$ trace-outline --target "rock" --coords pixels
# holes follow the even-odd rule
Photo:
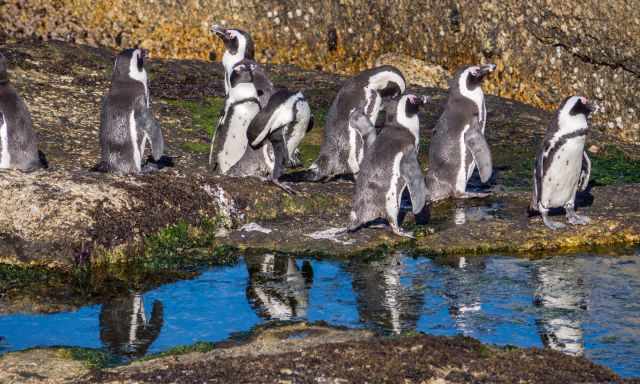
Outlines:
[[[430,64],[424,61],[416,59],[406,55],[389,53],[381,56],[375,62],[375,66],[386,65],[393,65],[402,71],[405,76],[408,83],[424,87],[434,87],[448,89],[448,81],[450,74],[440,66]]]

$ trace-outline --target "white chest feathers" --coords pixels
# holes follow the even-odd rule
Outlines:
[[[136,171],[140,172],[141,170],[142,156],[141,149],[138,145],[138,132],[135,117],[135,112],[131,111],[129,119],[129,131],[132,148],[133,160],[134,166]],[[144,140],[142,144],[144,146]]]
[[[400,167],[403,156],[403,152],[400,152],[395,155],[392,167],[392,170],[389,187],[385,197],[385,206],[387,214],[391,217],[397,217],[399,211],[401,194],[400,193],[404,188],[404,181],[401,176]]]
[[[247,149],[248,144],[247,133],[248,127],[255,116],[260,110],[259,106],[256,102],[249,101],[234,105],[233,107],[227,106],[223,123],[227,125],[226,132],[222,149],[218,154],[218,163],[221,174],[226,174],[230,168],[238,162],[242,157]]]
[[[11,158],[9,150],[8,129],[7,121],[3,118],[3,122],[0,126],[0,168],[9,168],[10,166]]]
[[[581,172],[584,147],[585,140],[585,136],[577,136],[569,139],[558,147],[554,151],[550,150],[545,154],[550,157],[544,158],[544,165],[548,164],[548,170],[543,174],[541,202],[546,208],[556,207],[560,207],[573,200],[576,193]]]

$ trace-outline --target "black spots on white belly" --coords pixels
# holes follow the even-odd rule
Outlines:
[[[566,166],[569,166],[569,160],[566,161]]]

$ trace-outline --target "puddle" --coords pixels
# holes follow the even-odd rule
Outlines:
[[[196,279],[168,284],[148,292],[134,294],[99,305],[86,306],[76,311],[44,315],[18,314],[0,316],[0,353],[38,346],[62,345],[105,349],[125,360],[199,341],[220,341],[268,321],[291,320],[325,321],[334,325],[371,329],[382,334],[394,334],[417,331],[438,335],[464,334],[491,344],[554,348],[569,354],[583,355],[595,362],[608,366],[622,376],[640,376],[640,258],[637,254],[621,257],[583,256],[567,256],[537,260],[529,260],[507,257],[475,257],[413,258],[396,253],[374,262],[355,261],[341,262],[269,255],[244,257],[236,266],[207,268]]]

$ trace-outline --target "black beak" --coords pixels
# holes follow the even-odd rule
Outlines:
[[[496,65],[494,64],[484,64],[486,65],[481,65],[480,68],[479,72],[481,76],[484,76],[492,72],[496,69]]]
[[[219,36],[220,38],[225,39],[226,39],[226,32],[227,30],[221,26],[216,24],[214,24],[211,28],[211,32]]]

